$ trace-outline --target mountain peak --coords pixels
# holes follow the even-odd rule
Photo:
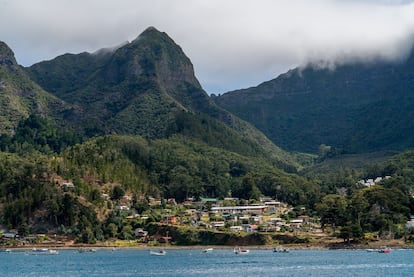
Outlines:
[[[149,26],[149,27],[145,29],[143,33],[150,32],[161,32],[159,30],[152,26]]]
[[[126,46],[119,49],[115,54],[118,61],[128,61],[123,68],[116,69],[116,72],[123,72],[123,76],[117,75],[117,80],[124,79],[131,79],[135,80],[143,76],[152,76],[158,78],[159,83],[165,88],[168,93],[174,93],[179,86],[188,86],[189,84],[197,90],[202,90],[201,86],[195,76],[193,66],[190,60],[181,49],[167,33],[160,31],[154,27],[147,27],[136,39]],[[110,72],[115,72],[113,66],[117,67],[123,62],[118,62],[111,65]]]
[[[17,65],[17,63],[15,59],[13,51],[10,48],[7,44],[1,41],[0,42],[0,66],[5,65],[11,66],[12,65]]]
[[[160,31],[154,27],[153,26],[149,26],[151,27],[146,28],[142,33],[138,35],[138,37],[134,40],[131,42],[136,42],[141,40],[144,38],[154,38],[166,36],[168,37],[169,36],[165,33]]]

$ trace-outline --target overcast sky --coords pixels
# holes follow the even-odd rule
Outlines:
[[[311,62],[331,67],[347,61],[384,59],[393,60],[403,59],[413,45],[414,31],[414,0],[223,0],[12,0],[0,0],[0,39],[8,44],[13,50],[19,63],[26,66],[66,53],[93,52],[100,48],[114,46],[127,40],[131,41],[150,25],[169,34],[193,62],[197,76],[204,88],[210,93],[220,93],[231,90],[253,86],[276,77],[291,68]]]

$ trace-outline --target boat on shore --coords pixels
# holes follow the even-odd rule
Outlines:
[[[248,254],[250,251],[247,249],[241,249],[239,246],[238,248],[234,248],[234,250],[233,250],[235,254]]]
[[[150,255],[155,256],[162,256],[166,255],[166,251],[164,250],[161,250],[157,251],[150,251]]]

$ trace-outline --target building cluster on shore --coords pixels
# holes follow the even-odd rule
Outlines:
[[[268,197],[264,197],[254,202],[236,198],[226,198],[222,199],[210,198],[188,199],[182,203],[177,203],[176,199],[162,199],[148,198],[147,208],[142,210],[141,214],[137,213],[133,205],[132,197],[124,195],[114,206],[114,210],[119,218],[133,227],[130,239],[142,244],[153,242],[162,243],[170,243],[175,241],[174,237],[168,228],[164,228],[162,233],[148,229],[149,222],[164,227],[187,228],[194,230],[207,230],[211,232],[223,232],[236,235],[260,233],[275,234],[287,234],[294,236],[300,234],[310,236],[329,236],[322,231],[319,218],[310,216],[304,207],[291,207],[284,203]],[[0,245],[28,246],[41,244],[66,245],[71,238],[63,235],[59,236],[54,233],[40,234],[19,234],[19,230],[9,230],[4,226],[0,226]],[[407,223],[407,228],[414,228],[413,219]]]
[[[216,198],[201,198],[196,201],[190,198],[178,205],[174,199],[169,199],[165,201],[165,208],[162,209],[159,223],[164,225],[179,226],[189,226],[199,229],[206,229],[232,233],[277,232],[290,232],[294,233],[300,231],[320,231],[320,226],[318,218],[312,218],[306,215],[306,209],[302,208],[296,211],[285,203],[266,197],[254,203],[248,203],[248,201],[235,198],[225,198],[220,200]],[[160,236],[155,238],[148,236],[148,232],[142,228],[135,228],[135,236],[143,241],[150,241],[156,239],[160,242],[166,242],[175,238]],[[128,208],[120,208],[119,209],[129,214],[126,218],[131,220],[135,219],[146,220],[151,217],[151,214],[145,213],[132,215]],[[150,205],[154,207],[161,207],[163,200],[150,199]]]
[[[134,229],[134,235],[136,239],[142,242],[147,242],[155,239],[162,243],[170,241],[162,236],[151,236],[145,228],[145,221],[155,218],[152,213],[160,214],[158,224],[177,226],[190,226],[197,229],[205,229],[236,233],[244,232],[248,233],[261,232],[293,232],[299,230],[310,230],[320,228],[317,223],[317,219],[312,219],[305,214],[305,208],[295,212],[285,203],[269,198],[263,198],[253,203],[249,203],[245,200],[234,198],[217,199],[213,198],[188,199],[182,203],[177,204],[176,199],[158,199],[150,198],[148,203],[150,208],[141,214],[136,213],[132,205],[131,197],[125,196],[114,206],[114,210],[125,220],[135,220],[144,224]],[[48,244],[58,244],[65,240],[64,236],[56,238],[56,235],[35,234],[22,236],[17,230],[7,230],[4,225],[0,230],[1,240],[2,245],[6,245],[13,241],[19,245],[28,245],[41,243]]]

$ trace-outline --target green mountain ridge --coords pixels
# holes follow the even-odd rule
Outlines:
[[[11,134],[17,126],[20,121],[33,113],[48,116],[56,119],[66,110],[70,107],[63,101],[43,90],[40,86],[33,82],[23,69],[17,63],[14,57],[14,53],[4,42],[0,42],[0,129],[0,133],[4,133]]]
[[[217,136],[217,140],[208,139],[208,142],[217,147],[231,147],[232,151],[243,154],[264,155],[274,160],[277,165],[292,171],[299,166],[290,155],[274,145],[257,129],[216,105],[202,88],[194,74],[193,66],[182,50],[168,35],[150,27],[134,40],[111,50],[102,50],[95,53],[66,54],[49,61],[41,62],[26,69],[30,76],[46,90],[73,105],[73,109],[65,114],[65,124],[78,131],[90,136],[114,133],[139,135],[148,138],[165,138],[177,132],[182,132],[202,140],[206,137],[193,131],[193,127],[204,133],[209,130]],[[183,124],[184,119],[194,124]],[[235,143],[226,143],[226,141],[238,141]]]
[[[154,28],[148,28],[135,40],[111,52],[105,52],[96,54],[82,53],[78,55],[64,55],[53,60],[33,65],[28,70],[33,79],[47,90],[64,100],[78,105],[81,109],[82,118],[76,118],[82,126],[87,125],[92,119],[96,129],[104,133],[112,131],[124,133],[135,133],[149,137],[160,136],[165,136],[167,124],[159,127],[159,134],[151,134],[146,126],[158,118],[161,122],[172,123],[174,113],[185,111],[197,111],[208,103],[208,97],[202,89],[194,75],[191,62],[177,45],[165,34],[158,31]],[[145,120],[151,116],[151,120]]]
[[[263,83],[255,87],[229,92],[217,97],[213,97],[216,103],[254,125],[265,134],[276,144],[287,150],[314,153],[318,152],[320,145],[332,146],[333,152],[354,154],[378,151],[401,151],[414,147],[414,124],[411,119],[414,115],[414,54],[412,54],[404,61],[394,63],[377,61],[368,63],[355,63],[338,66],[334,69],[323,69],[311,66],[294,69],[272,80]]]

